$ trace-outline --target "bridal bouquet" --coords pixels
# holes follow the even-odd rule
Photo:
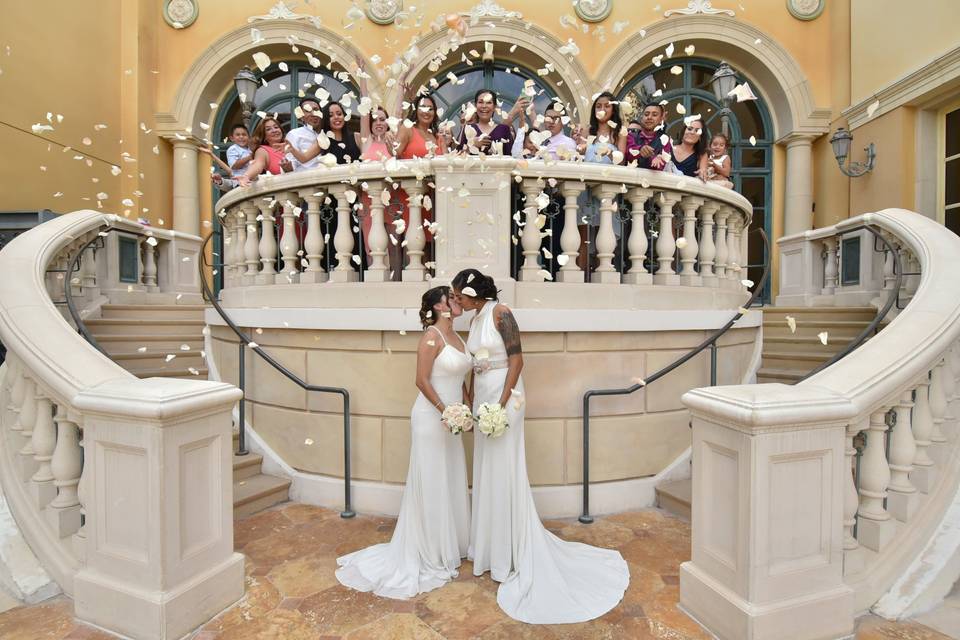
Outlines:
[[[478,412],[478,430],[489,437],[494,438],[501,436],[509,426],[505,409],[498,404],[494,403],[484,403],[480,405]]]
[[[442,414],[442,420],[452,434],[456,435],[473,430],[474,418],[469,407],[461,403],[446,406]]]

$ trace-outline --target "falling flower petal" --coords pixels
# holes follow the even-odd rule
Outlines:
[[[792,333],[796,333],[796,321],[795,317],[787,315],[785,319]]]
[[[877,99],[867,107],[866,113],[868,118],[872,118],[874,114],[878,109],[880,105],[879,99]]]
[[[817,334],[817,336],[823,345],[827,345],[828,343],[828,332],[824,331]]]

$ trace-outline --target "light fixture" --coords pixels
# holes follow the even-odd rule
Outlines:
[[[249,68],[245,66],[235,75],[234,80],[235,87],[241,104],[243,121],[249,130],[250,119],[255,108],[254,96],[259,86],[259,82],[257,77]]]
[[[839,126],[836,131],[830,139],[831,144],[841,172],[848,177],[860,177],[874,169],[876,153],[874,144],[870,143],[865,149],[866,155],[866,162],[847,162],[853,138],[852,133]]]
[[[729,94],[733,91],[737,83],[736,73],[726,62],[722,61],[719,66],[711,78],[710,83],[715,97],[721,103],[722,107],[719,113],[722,125],[722,131],[725,135],[729,135],[729,117],[731,113],[729,105],[733,99]]]

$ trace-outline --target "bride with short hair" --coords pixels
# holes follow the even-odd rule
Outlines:
[[[411,410],[411,446],[409,467],[396,527],[389,543],[378,544],[338,558],[337,579],[345,586],[389,598],[406,599],[442,586],[457,576],[462,557],[466,556],[469,537],[470,519],[465,458],[461,436],[452,434],[441,418],[447,405],[462,403],[470,405],[463,379],[473,363],[463,341],[453,329],[453,318],[462,314],[462,309],[452,296],[449,287],[430,288],[423,296],[420,317],[425,330],[418,345],[416,382],[420,392]]]
[[[474,562],[474,576],[490,571],[492,579],[501,583],[497,597],[498,605],[512,618],[531,624],[577,623],[597,618],[618,605],[629,583],[629,568],[619,552],[563,540],[546,530],[539,519],[527,475],[524,442],[525,397],[522,376],[523,360],[519,327],[509,308],[497,301],[498,291],[492,278],[472,268],[459,272],[452,282],[455,297],[465,311],[475,310],[466,347],[474,356],[473,398],[475,414],[483,403],[496,403],[505,409],[509,427],[500,437],[487,437],[475,429],[471,534],[467,556]]]

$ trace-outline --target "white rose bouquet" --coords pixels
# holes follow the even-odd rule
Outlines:
[[[495,438],[500,436],[507,430],[509,426],[505,409],[498,404],[492,403],[484,403],[480,405],[478,412],[478,430],[491,438]]]
[[[442,421],[452,434],[458,435],[466,431],[472,431],[475,419],[469,407],[461,403],[446,406],[442,414]]]

